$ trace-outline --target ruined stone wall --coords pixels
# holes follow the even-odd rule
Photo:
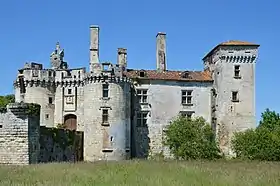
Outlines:
[[[70,162],[79,161],[83,160],[83,132],[77,132],[68,130],[53,128],[40,127],[40,151],[39,162],[59,162],[66,161]]]
[[[27,114],[28,108],[27,104],[14,103],[7,106],[7,112],[3,113],[0,113],[0,164],[30,164],[38,162],[39,148],[39,124],[40,120],[39,116],[30,116]]]

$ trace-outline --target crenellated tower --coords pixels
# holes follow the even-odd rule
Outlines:
[[[118,56],[117,58],[118,64],[113,64],[109,62],[100,62],[98,58],[99,48],[99,26],[91,26],[90,30],[91,34],[90,53],[90,71],[84,79],[84,121],[85,125],[84,132],[84,157],[85,161],[104,160],[122,160],[130,157],[130,124],[131,126],[130,117],[131,112],[130,103],[130,92],[131,86],[130,79],[123,76],[123,72],[126,70],[127,62],[127,53],[125,48],[118,48]]]
[[[204,60],[205,69],[210,71],[214,80],[212,94],[212,125],[216,132],[217,139],[219,142],[221,150],[227,155],[230,156],[234,155],[232,151],[230,141],[234,132],[243,131],[247,129],[256,127],[255,102],[255,66],[258,54],[258,49],[259,45],[247,42],[239,41],[229,41],[220,44],[217,46],[204,57],[203,62]]]

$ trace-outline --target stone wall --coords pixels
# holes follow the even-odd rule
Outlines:
[[[152,156],[161,153],[168,157],[171,156],[168,148],[163,145],[162,140],[164,137],[163,132],[173,119],[181,113],[191,113],[193,118],[194,117],[202,116],[210,125],[211,121],[211,96],[212,82],[187,82],[163,81],[156,80],[152,81],[149,81],[149,83],[141,82],[134,88],[142,90],[147,90],[147,100],[148,104],[139,104],[137,99],[134,100],[134,109],[135,111],[132,126],[132,135],[133,157],[142,158],[146,158],[150,155]],[[192,105],[182,105],[181,100],[181,90],[192,90]],[[148,113],[146,124],[142,126],[137,126],[137,116],[136,112],[140,112],[139,111]]]
[[[40,120],[39,116],[32,116],[28,113],[29,109],[27,104],[14,103],[7,106],[7,110],[4,113],[2,109],[0,115],[0,164],[30,164],[38,162],[39,148],[39,126]]]
[[[40,129],[40,151],[39,162],[53,162],[70,161],[68,162],[82,161],[83,159],[83,132],[72,131],[63,129],[53,128],[48,128],[41,126]]]

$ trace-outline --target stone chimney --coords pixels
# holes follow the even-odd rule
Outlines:
[[[157,71],[161,72],[166,71],[166,33],[159,32],[156,37],[156,51]]]
[[[122,70],[123,71],[125,71],[127,67],[127,49],[125,48],[118,48],[118,55],[117,62],[119,66]]]
[[[90,28],[90,72],[93,72],[97,64],[99,64],[99,29],[100,31],[99,26],[95,25],[91,25]]]

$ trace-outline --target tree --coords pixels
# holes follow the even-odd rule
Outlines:
[[[0,96],[0,107],[3,108],[4,106],[4,109],[7,105],[7,104],[15,102],[15,99],[14,95],[7,95],[5,96]]]
[[[168,127],[166,131],[165,130],[166,138],[164,144],[168,146],[174,155],[176,159],[185,159],[183,160],[192,159],[215,159],[220,157],[219,153],[220,153],[219,149],[215,141],[215,137],[213,132],[209,124],[201,117],[195,118],[196,119],[191,119],[184,117],[180,116],[173,121],[171,123]]]
[[[251,129],[244,132],[235,133],[234,137],[232,141],[233,148],[236,154],[237,158],[256,160],[276,161],[280,161],[280,119],[279,114],[274,111],[269,111],[271,110],[267,109],[262,113],[262,117],[259,126],[255,129]]]
[[[262,113],[261,118],[261,120],[259,125],[258,128],[266,128],[271,131],[272,131],[280,127],[280,117],[279,113],[274,112],[276,111],[271,111],[268,109],[267,109]]]

